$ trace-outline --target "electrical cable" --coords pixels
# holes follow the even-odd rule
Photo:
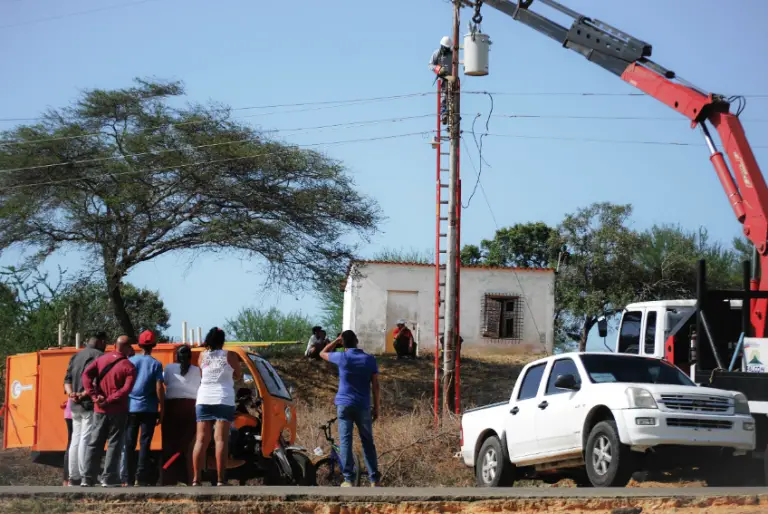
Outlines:
[[[315,106],[319,105],[324,107],[312,109],[263,113],[258,115],[285,114],[341,107],[363,103],[369,103],[427,96],[435,94],[434,91],[387,96],[342,100],[322,101],[250,106],[215,109],[211,111],[231,111],[252,110],[276,108]],[[643,93],[612,93],[572,92],[499,92],[477,91],[462,91],[462,94],[491,94],[500,96],[613,96],[622,97],[631,96],[635,97],[648,96]],[[38,121],[44,119],[40,117],[20,117],[16,118],[0,118],[0,122]],[[737,95],[744,98],[768,98],[768,94],[753,94],[751,95]]]
[[[405,121],[435,116],[432,114],[419,115],[368,120],[349,122],[311,127],[294,128],[286,129],[273,129],[261,132],[265,134],[287,132],[297,132],[313,130],[320,130],[328,128],[336,128],[347,126],[354,127],[389,122]],[[111,137],[111,134],[100,132],[91,133],[73,136],[66,136],[25,141],[12,141],[8,140],[4,141],[0,140],[0,145],[4,145],[8,146],[33,144],[83,138],[106,135]],[[149,131],[156,130],[168,127],[176,127],[191,124],[199,124],[210,120],[201,120],[199,121],[181,122],[149,127],[141,131],[142,134]]]
[[[262,105],[235,107],[216,108],[208,109],[212,112],[223,112],[297,107],[320,106],[315,108],[284,111],[278,111],[242,116],[237,118],[244,118],[277,114],[287,114],[329,109],[387,101],[421,97],[436,94],[433,92],[421,92],[396,95],[341,100],[306,102],[283,104]],[[24,118],[0,118],[0,122],[40,121],[46,118],[40,117],[28,117]]]
[[[0,29],[5,29],[28,25],[72,17],[80,15],[110,10],[125,7],[133,6],[153,2],[159,0],[140,0],[138,1],[125,3],[91,9],[53,16],[35,19],[24,22],[12,23],[13,24],[0,25]]]
[[[619,140],[595,138],[562,137],[554,136],[539,136],[512,134],[503,134],[489,133],[488,135],[494,137],[512,138],[561,141],[576,142],[602,143],[621,144],[631,144],[648,145],[667,146],[690,147],[703,147],[707,145],[703,144],[679,142],[643,140]],[[768,145],[751,145],[752,148],[768,148]]]
[[[138,153],[80,160],[70,161],[18,168],[0,169],[0,174],[43,169],[48,169],[61,166],[83,164],[91,164],[119,160],[126,160],[129,158],[146,156],[150,155],[154,156],[169,153],[178,152],[179,150],[174,148],[162,150],[142,152]],[[239,144],[251,142],[257,142],[261,140],[261,136],[231,141],[227,141],[189,147],[184,149],[186,151],[204,148],[209,148],[235,144]],[[351,140],[349,142],[372,140],[376,140],[380,138],[363,138],[365,139]],[[407,135],[424,134],[428,133],[428,131],[408,133]],[[331,142],[329,143],[319,143],[315,145],[328,144],[330,145],[337,144],[337,142]]]
[[[490,118],[493,114],[494,106],[493,96],[489,93],[488,94],[491,104],[485,126],[486,130],[480,137],[479,142],[475,132],[475,124],[477,119],[482,115],[478,113],[476,117],[474,118],[471,129],[472,134],[479,156],[479,169],[476,182],[472,192],[467,202],[466,206],[462,205],[463,208],[468,208],[475,194],[480,183],[483,163],[484,163],[489,167],[491,167],[483,157],[482,151],[483,145],[482,139],[488,134]]]
[[[243,156],[181,164],[176,166],[154,168],[146,170],[133,170],[122,172],[76,177],[72,177],[65,179],[34,183],[30,184],[22,184],[0,188],[0,191],[7,191],[47,185],[53,185],[72,182],[132,174],[138,174],[153,173],[165,171],[170,171],[191,166],[215,164],[252,158],[279,154],[276,152],[266,152]],[[329,145],[337,145],[353,143],[384,140],[407,137],[417,135],[425,136],[429,132],[414,132],[409,133],[386,136],[345,140],[323,143],[316,143],[300,145],[291,145],[295,147],[305,148]]]
[[[549,356],[549,352],[546,346],[546,343],[542,343],[543,336],[539,328],[531,307],[527,301],[527,296],[525,292],[525,289],[518,275],[518,271],[514,268],[510,268],[518,283],[523,298],[523,302],[526,306],[528,310],[535,329],[539,338],[540,343],[543,348],[545,353]],[[465,146],[468,158],[473,169],[478,177],[478,183],[487,205],[497,231],[501,228],[496,218],[493,210],[480,180],[478,169],[476,168],[469,152],[468,146],[464,137],[460,138]]]

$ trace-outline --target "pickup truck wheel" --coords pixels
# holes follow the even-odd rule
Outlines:
[[[621,443],[618,434],[618,430],[615,421],[603,421],[594,426],[588,438],[585,457],[587,474],[591,483],[596,487],[623,487],[628,483],[634,471],[633,461],[630,448]]]
[[[502,450],[500,440],[494,436],[487,439],[483,444],[478,455],[476,463],[476,479],[478,487],[497,487],[512,486],[514,481],[513,470],[513,465],[507,459]]]

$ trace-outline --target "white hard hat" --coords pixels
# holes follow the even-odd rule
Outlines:
[[[406,320],[401,318],[402,319],[398,319],[396,323],[398,325],[402,324],[406,324]]]
[[[440,42],[441,46],[448,48],[451,48],[453,45],[451,38],[447,36],[443,36]]]

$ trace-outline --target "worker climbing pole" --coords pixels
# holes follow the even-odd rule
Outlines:
[[[433,54],[430,67],[438,76],[437,103],[438,109],[437,132],[433,145],[436,151],[436,238],[435,271],[435,384],[434,398],[435,420],[437,425],[440,411],[440,354],[442,348],[443,360],[442,393],[442,409],[444,413],[459,411],[459,385],[457,379],[457,345],[459,325],[460,222],[461,207],[460,188],[459,155],[460,132],[459,99],[460,83],[458,79],[459,57],[458,39],[460,0],[455,0],[454,5],[453,37],[443,37],[440,48]],[[448,143],[449,149],[445,152],[445,143]],[[448,157],[447,168],[444,157]]]

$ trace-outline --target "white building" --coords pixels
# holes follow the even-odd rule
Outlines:
[[[542,352],[544,348],[551,353],[554,339],[554,300],[555,272],[550,269],[496,268],[477,266],[465,266],[461,268],[460,297],[460,333],[464,340],[464,350],[487,349],[513,352]],[[435,270],[433,265],[425,264],[372,261],[356,261],[350,268],[345,285],[343,313],[343,328],[355,331],[363,348],[374,353],[393,352],[392,332],[398,319],[405,318],[418,340],[420,353],[432,353],[435,346],[434,326]]]

